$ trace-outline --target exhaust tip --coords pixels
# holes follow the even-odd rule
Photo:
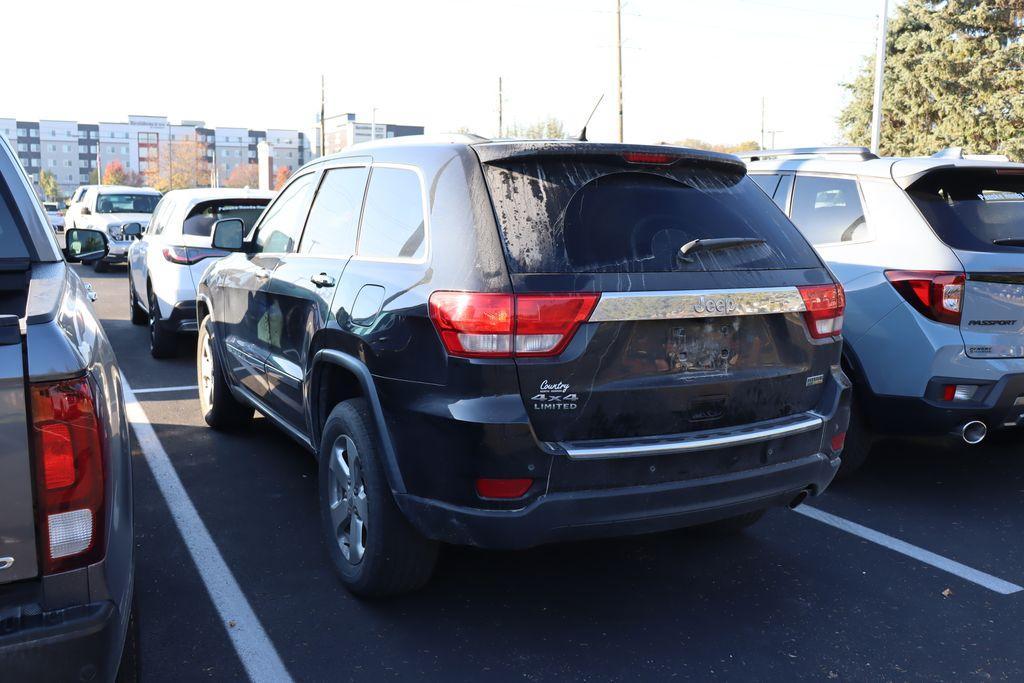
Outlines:
[[[978,420],[974,420],[966,423],[960,428],[959,433],[963,441],[969,445],[975,445],[983,441],[987,434],[987,427],[985,423]]]
[[[807,498],[809,494],[807,490],[802,490],[790,501],[788,505],[790,509],[794,509],[801,505]]]

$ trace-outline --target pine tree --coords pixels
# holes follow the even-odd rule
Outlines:
[[[880,152],[884,155],[912,156],[929,155],[947,147],[961,147],[972,153],[999,153],[1018,161],[1024,159],[1024,18],[1020,3],[1003,0],[910,0],[898,7],[890,24],[886,61]],[[848,144],[867,145],[870,139],[874,61],[868,58],[853,82],[843,84],[853,97],[837,119]]]

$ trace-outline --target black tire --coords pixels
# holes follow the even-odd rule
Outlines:
[[[91,265],[96,273],[103,273],[108,271],[108,265],[102,258],[97,260],[93,261]]]
[[[762,509],[709,523],[701,525],[696,529],[701,533],[710,535],[723,536],[738,534],[761,520],[766,511]]]
[[[134,683],[140,679],[139,629],[138,622],[136,602],[133,596],[125,640],[123,645],[122,654],[116,678],[116,683]]]
[[[252,422],[254,415],[253,407],[238,400],[231,392],[224,373],[213,346],[213,340],[210,330],[211,320],[207,315],[200,324],[196,358],[196,364],[200,398],[200,409],[206,423],[214,429],[227,431],[247,426]],[[204,347],[209,354],[209,378],[204,380],[204,361],[203,357]],[[206,390],[209,381],[209,391]]]
[[[131,271],[129,267],[129,288],[130,310],[130,320],[133,325],[145,325],[148,321],[148,314],[139,304],[137,295],[133,283]]]
[[[850,411],[850,419],[846,435],[844,447],[841,454],[841,464],[836,476],[839,480],[848,479],[863,466],[869,458],[875,439],[868,429],[864,422],[861,411],[855,401],[852,401]]]
[[[148,314],[147,318],[149,326],[150,347],[151,357],[158,359],[170,358],[176,355],[178,338],[176,334],[166,329],[160,315],[160,308],[155,294],[149,288],[148,295]]]
[[[319,493],[323,536],[329,557],[346,588],[355,595],[366,597],[381,597],[413,591],[425,585],[430,579],[437,561],[439,544],[420,535],[398,509],[386,478],[375,424],[365,399],[347,400],[335,407],[326,421],[320,451]],[[352,458],[359,463],[355,482],[343,491],[342,480],[338,476],[340,464],[336,465],[332,475],[332,460]],[[332,520],[331,498],[348,509],[348,521],[338,524]],[[360,551],[342,540],[346,533],[352,535],[356,518],[361,532]],[[347,450],[344,456],[337,450],[342,443]],[[350,456],[352,447],[357,455]]]

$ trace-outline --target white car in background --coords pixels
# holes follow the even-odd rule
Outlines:
[[[98,273],[104,271],[108,264],[125,262],[131,241],[124,230],[135,223],[144,231],[149,224],[153,212],[162,196],[160,192],[152,188],[110,185],[88,186],[85,191],[74,219],[73,228],[98,230],[107,234],[109,245],[109,252],[104,258],[90,262]]]
[[[95,185],[83,185],[76,188],[67,204],[67,208],[64,213],[64,220],[67,229],[72,229],[78,227],[85,227],[84,224],[80,226],[76,225],[75,220],[80,214],[86,192],[93,187],[98,187]]]
[[[213,223],[224,218],[241,218],[248,232],[276,193],[269,191],[223,188],[201,188],[168,192],[159,203],[147,230],[130,247],[128,254],[130,310],[133,324],[149,324],[151,354],[156,358],[170,357],[176,352],[178,333],[197,331],[196,308],[196,284],[210,264],[227,253],[211,247]]]
[[[43,202],[44,207],[51,226],[56,233],[63,233],[65,225],[64,216],[64,212],[59,202]]]

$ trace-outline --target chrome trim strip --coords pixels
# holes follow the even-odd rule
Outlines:
[[[660,291],[648,292],[604,292],[588,321],[595,322],[682,319],[801,312],[806,310],[802,296],[796,287],[777,287],[725,290]]]
[[[566,442],[558,444],[571,459],[600,459],[660,455],[703,450],[709,450],[746,444],[791,436],[815,430],[824,424],[824,418],[809,412],[805,418],[780,424],[774,419],[771,426],[725,433],[721,430],[710,430],[696,433],[669,441],[645,442],[641,441],[627,444],[612,444],[597,446],[581,445],[586,442]]]

